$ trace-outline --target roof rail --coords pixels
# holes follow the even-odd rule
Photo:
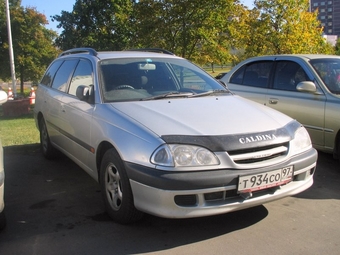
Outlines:
[[[164,54],[175,55],[175,54],[167,50],[159,48],[141,48],[137,49],[129,49],[125,51],[140,51],[149,52],[162,53]]]
[[[97,55],[97,51],[92,48],[74,48],[69,50],[68,50],[61,53],[58,57],[59,57],[72,54],[83,53],[87,53],[91,55],[95,56]]]

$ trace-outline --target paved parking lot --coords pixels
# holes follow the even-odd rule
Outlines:
[[[329,155],[320,153],[314,185],[308,190],[294,197],[290,197],[250,209],[212,217],[181,220],[164,219],[147,215],[138,223],[126,226],[119,225],[111,221],[105,213],[99,190],[99,185],[77,166],[65,157],[55,161],[44,160],[36,144],[31,146],[5,147],[5,170],[6,174],[5,191],[6,213],[8,224],[6,229],[0,233],[0,254],[29,254],[64,254],[174,254],[339,254],[340,246],[340,164]]]

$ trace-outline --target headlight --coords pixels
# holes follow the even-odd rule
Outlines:
[[[215,155],[215,154],[208,150],[202,147],[194,146],[190,145],[174,144],[168,145],[163,145],[156,150],[153,154],[151,158],[151,163],[156,165],[169,166],[182,166],[180,167],[187,166],[189,167],[194,166],[203,166],[218,165],[219,161]]]
[[[291,142],[291,153],[296,154],[300,153],[307,150],[311,148],[311,142],[310,137],[307,131],[304,127],[300,127],[295,133],[295,137],[294,138]]]

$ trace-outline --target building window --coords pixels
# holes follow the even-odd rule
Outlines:
[[[321,2],[321,6],[324,6],[325,4],[325,2]]]
[[[332,12],[332,8],[328,8],[328,12]]]
[[[320,19],[323,20],[326,18],[323,14],[321,17],[320,15]]]
[[[332,1],[328,1],[328,5],[331,5],[332,3]]]
[[[314,3],[313,6],[316,7],[318,6],[318,3]]]
[[[332,15],[328,15],[328,19],[332,19]]]
[[[325,9],[320,9],[320,13],[326,12],[325,11]]]
[[[332,29],[328,29],[328,34],[332,34]]]

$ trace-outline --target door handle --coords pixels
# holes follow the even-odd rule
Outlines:
[[[269,104],[277,104],[279,100],[276,98],[270,98],[269,100]]]

